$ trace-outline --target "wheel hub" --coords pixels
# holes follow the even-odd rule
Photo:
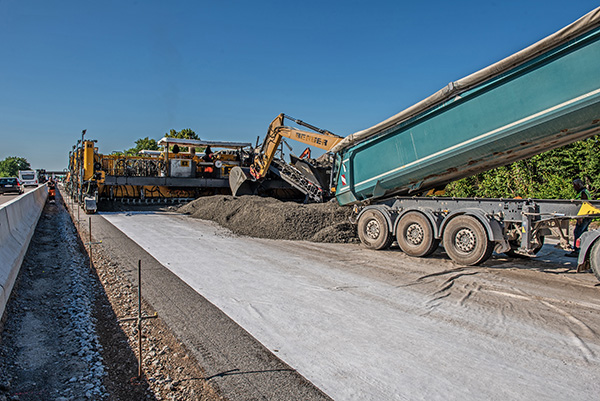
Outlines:
[[[475,249],[476,243],[476,237],[471,229],[463,228],[457,232],[455,238],[455,242],[457,249],[463,252],[468,253]]]
[[[380,235],[380,228],[378,223],[376,220],[372,220],[367,223],[366,228],[366,235],[370,238],[374,240],[378,238]]]
[[[419,224],[413,223],[408,226],[406,232],[406,240],[412,244],[414,245],[418,245],[422,243],[423,242],[424,234],[423,229]]]

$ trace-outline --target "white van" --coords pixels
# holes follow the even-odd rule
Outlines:
[[[38,186],[38,181],[37,176],[35,171],[29,170],[19,170],[19,179],[21,182],[23,186]]]

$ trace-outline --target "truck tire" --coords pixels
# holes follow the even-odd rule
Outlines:
[[[393,237],[389,231],[387,221],[381,212],[377,210],[366,210],[360,217],[358,221],[358,234],[361,241],[367,248],[378,250],[388,248],[393,241]]]
[[[600,280],[600,240],[596,240],[592,246],[589,255],[589,259],[590,267],[592,271],[598,280]]]
[[[452,219],[445,228],[443,235],[443,245],[446,252],[455,263],[470,266],[482,263],[490,257],[493,251],[493,247],[482,224],[476,218],[471,216],[462,215]]]
[[[418,212],[408,212],[400,218],[396,232],[396,238],[399,246],[403,252],[410,256],[417,257],[424,257],[430,255],[437,247],[439,243],[434,237],[432,226],[426,216]]]

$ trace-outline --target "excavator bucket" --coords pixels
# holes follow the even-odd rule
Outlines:
[[[247,170],[237,166],[231,169],[229,176],[229,185],[233,196],[251,195],[255,195],[258,185],[252,178]]]

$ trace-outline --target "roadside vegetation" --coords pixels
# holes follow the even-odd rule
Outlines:
[[[121,152],[115,152],[116,154],[123,155],[128,155],[133,156],[138,155],[139,151],[144,150],[159,150],[159,148],[157,140],[147,137],[141,138],[135,141],[135,146],[129,149],[127,149]],[[192,139],[200,139],[196,133],[192,129],[187,128],[179,131],[172,129],[167,133],[163,136],[169,138]]]
[[[581,178],[595,198],[600,195],[600,134],[593,137],[504,166],[450,183],[445,187],[445,195],[459,197],[473,197],[506,198],[515,197],[545,199],[572,199],[576,195],[572,187],[571,183],[574,178]],[[30,163],[23,157],[10,156],[0,162],[0,177],[6,177],[17,176],[19,170],[31,169]],[[144,149],[149,150],[159,150],[156,140],[146,137],[135,140],[135,146],[119,153],[133,155]],[[178,131],[172,129],[164,136],[175,138],[200,139],[192,129],[185,129]]]
[[[576,178],[582,179],[595,199],[600,193],[600,134],[593,137],[522,160],[503,167],[498,168],[453,182],[446,187],[446,196],[471,197],[508,198],[515,197],[545,199],[574,199],[576,194],[572,187],[572,180]]]
[[[0,177],[14,177],[18,176],[18,170],[27,170],[31,169],[30,163],[26,159],[21,157],[9,156],[0,162]]]

